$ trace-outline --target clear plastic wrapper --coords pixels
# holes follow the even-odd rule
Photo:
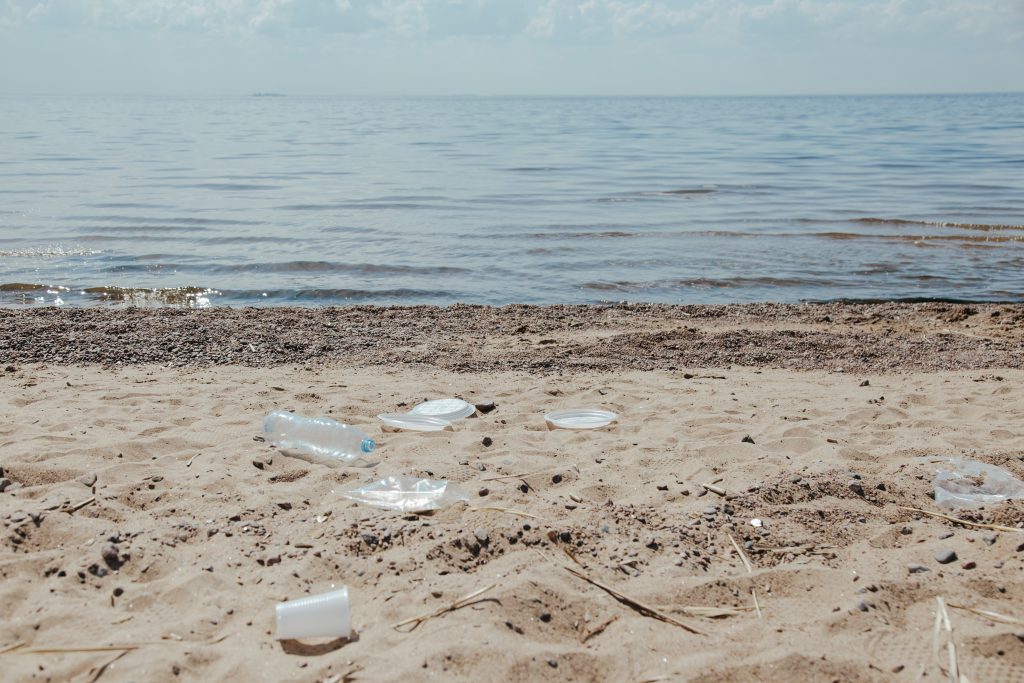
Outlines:
[[[334,491],[339,495],[359,503],[375,507],[407,513],[423,512],[445,508],[457,502],[470,500],[469,494],[457,486],[446,480],[434,480],[400,476],[390,476],[380,480],[354,489]]]
[[[939,469],[934,484],[935,502],[938,507],[950,509],[963,508],[974,508],[993,505],[1012,499],[1024,499],[1024,483],[1002,468],[973,460],[956,458],[950,459],[948,468]]]

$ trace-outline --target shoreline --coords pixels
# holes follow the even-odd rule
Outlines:
[[[231,365],[262,367],[293,365],[429,367],[453,372],[674,370],[738,366],[744,367],[869,372],[972,370],[1024,367],[1024,304],[871,303],[680,305],[645,304],[513,306],[357,306],[314,308],[219,308],[194,310],[166,308],[80,308],[0,309],[0,364],[99,365],[116,366],[150,364],[197,368]]]

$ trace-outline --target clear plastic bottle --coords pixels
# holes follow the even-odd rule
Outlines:
[[[332,419],[322,417],[314,418],[279,410],[267,415],[263,422],[263,431],[269,441],[279,448],[294,451],[310,461],[330,465],[369,465],[364,456],[375,450],[376,444],[357,427],[340,423]]]

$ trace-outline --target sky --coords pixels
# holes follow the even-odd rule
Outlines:
[[[1024,0],[67,0],[0,0],[0,94],[247,95],[258,91],[292,95],[727,95],[1024,91]]]

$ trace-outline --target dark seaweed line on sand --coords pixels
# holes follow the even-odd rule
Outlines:
[[[188,367],[231,365],[270,367],[281,365],[380,366],[416,365],[462,372],[514,370],[549,373],[583,370],[680,370],[734,366],[888,372],[1024,368],[1024,304],[1001,304],[885,303],[873,304],[828,303],[697,306],[630,304],[602,306],[450,306],[209,309],[46,309],[0,310],[0,365],[20,363],[128,365],[155,364]]]

